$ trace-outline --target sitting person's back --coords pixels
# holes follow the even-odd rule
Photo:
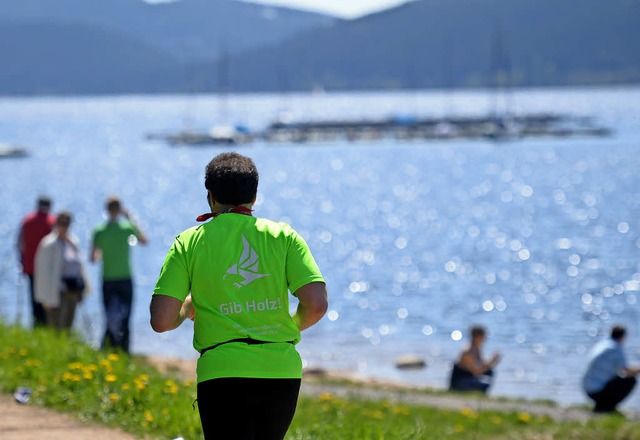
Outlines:
[[[489,361],[485,362],[482,357],[481,348],[486,339],[486,331],[484,327],[478,326],[473,326],[470,331],[471,335],[471,344],[460,355],[458,359],[453,366],[450,378],[449,390],[458,391],[478,391],[486,393],[492,382],[494,373],[493,369],[500,359],[500,355],[496,352]]]

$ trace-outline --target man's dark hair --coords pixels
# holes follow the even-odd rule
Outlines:
[[[38,210],[44,211],[50,209],[52,203],[50,198],[46,196],[39,196],[37,200],[37,206]]]
[[[217,202],[227,205],[239,205],[253,202],[256,196],[259,178],[257,169],[252,159],[237,153],[223,153],[213,158],[206,167],[205,174],[205,187],[212,195]]]
[[[484,326],[478,325],[474,325],[470,327],[470,333],[472,338],[474,338],[480,336],[485,336],[486,334],[486,329]]]
[[[119,197],[115,196],[110,196],[106,199],[105,203],[105,207],[108,212],[117,214],[120,210],[122,205],[121,206],[121,201]]]
[[[616,341],[620,341],[621,340],[625,337],[626,333],[626,328],[620,325],[617,325],[611,328],[611,338]]]
[[[472,325],[469,329],[469,334],[470,332],[472,338],[474,338],[477,336],[485,336],[487,333],[487,329],[480,325]]]

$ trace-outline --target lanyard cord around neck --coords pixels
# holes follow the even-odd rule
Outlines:
[[[237,205],[239,206],[234,206],[229,209],[225,211],[213,213],[207,213],[200,215],[196,218],[196,221],[201,222],[214,218],[222,214],[231,213],[241,214],[245,215],[252,216],[253,210],[241,205]]]

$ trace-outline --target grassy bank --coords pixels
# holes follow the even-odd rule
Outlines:
[[[29,387],[33,393],[29,404],[41,405],[76,414],[79,418],[121,428],[141,437],[171,439],[181,436],[188,440],[202,438],[197,411],[191,406],[195,400],[195,382],[179,379],[175,376],[162,374],[153,366],[141,359],[116,353],[97,352],[77,339],[43,330],[28,331],[14,326],[0,325],[0,392],[10,393],[20,386]],[[329,392],[310,397],[301,397],[296,416],[286,439],[356,440],[364,439],[541,439],[640,439],[640,426],[619,417],[598,417],[585,424],[574,422],[558,423],[546,416],[536,416],[529,412],[478,411],[473,409],[449,410],[399,403],[388,400],[369,400],[352,397],[339,397]],[[364,385],[342,384],[353,387]]]

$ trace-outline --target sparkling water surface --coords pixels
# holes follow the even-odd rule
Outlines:
[[[410,112],[421,116],[484,115],[496,102],[488,91],[258,95],[206,96],[137,96],[62,98],[3,98],[0,102],[0,141],[26,146],[32,154],[24,159],[0,159],[0,257],[0,316],[6,321],[30,325],[25,282],[18,275],[15,240],[20,217],[33,209],[37,194],[46,193],[54,199],[54,210],[69,209],[76,215],[72,230],[80,239],[87,257],[92,226],[103,220],[103,200],[117,192],[150,237],[149,245],[132,248],[135,277],[135,307],[132,323],[132,351],[152,355],[195,359],[197,354],[191,346],[192,327],[189,322],[175,331],[158,335],[149,328],[148,301],[166,251],[178,232],[195,224],[195,216],[207,211],[203,181],[205,164],[218,152],[235,150],[253,157],[262,175],[255,215],[288,222],[306,238],[325,276],[330,294],[330,311],[318,325],[305,332],[299,347],[306,365],[353,372],[362,377],[444,388],[451,363],[466,342],[467,327],[478,322],[490,330],[485,353],[502,352],[492,395],[552,399],[562,403],[587,403],[579,387],[589,346],[605,336],[613,323],[622,323],[630,330],[626,346],[630,363],[640,363],[639,293],[640,289],[640,157],[640,88],[519,90],[509,95],[508,103],[515,112],[559,112],[592,117],[616,131],[613,137],[601,138],[528,139],[497,143],[479,140],[346,142],[341,140],[312,144],[254,144],[225,147],[173,147],[146,140],[145,133],[192,127],[206,128],[216,120],[238,122],[259,130],[284,111],[299,119],[370,118]],[[100,302],[99,266],[89,265],[94,291],[79,310],[75,326],[93,345],[99,342],[104,326]],[[395,369],[394,361],[403,354],[416,354],[427,359],[428,367],[414,373]],[[623,407],[640,412],[640,392],[627,399]]]

